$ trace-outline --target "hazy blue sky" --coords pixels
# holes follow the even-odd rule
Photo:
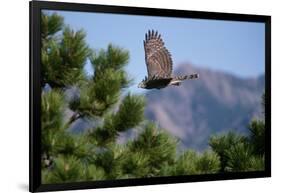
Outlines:
[[[130,61],[127,69],[129,73],[134,79],[135,85],[131,87],[135,92],[137,83],[141,81],[147,73],[144,58],[144,54],[143,41],[145,33],[150,29],[158,30],[161,34],[166,46],[172,55],[175,69],[177,65],[187,62],[195,66],[205,67],[217,70],[225,71],[241,77],[249,77],[258,75],[264,73],[264,62],[265,58],[264,51],[264,23],[226,21],[199,19],[190,19],[162,17],[140,16],[132,16],[117,14],[89,13],[80,12],[55,11],[64,17],[66,23],[75,29],[79,29],[83,28],[87,34],[87,41],[90,46],[95,49],[106,48],[109,43],[113,43],[130,51]],[[87,65],[88,72],[90,69],[88,63]]]

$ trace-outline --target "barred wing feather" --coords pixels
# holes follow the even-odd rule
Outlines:
[[[146,32],[144,43],[145,55],[146,66],[147,64],[148,79],[151,79],[152,77],[165,78],[170,78],[172,73],[172,65],[173,67],[171,55],[165,46],[160,34],[158,34],[157,30],[155,33],[152,29],[152,31],[149,30],[147,34]]]

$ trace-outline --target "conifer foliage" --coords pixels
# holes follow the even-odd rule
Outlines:
[[[244,171],[262,169],[264,164],[264,122],[257,120],[250,123],[251,136],[246,137],[231,133],[224,135],[212,137],[210,141],[210,149],[201,153],[196,152],[192,150],[182,151],[177,150],[178,141],[155,124],[145,119],[144,114],[145,101],[143,96],[129,93],[127,89],[133,81],[124,70],[129,61],[129,52],[115,45],[110,44],[104,49],[99,50],[91,49],[86,40],[86,33],[82,30],[76,31],[65,25],[62,17],[57,14],[51,14],[43,12],[41,20],[41,35],[42,39],[41,58],[41,104],[42,158],[41,162],[42,168],[42,180],[43,184],[98,180],[135,178],[178,175],[201,174],[234,171]],[[70,128],[79,120],[84,120],[94,123],[85,132],[77,133],[72,132]],[[117,141],[119,135],[134,128],[140,133],[134,138],[122,144]],[[88,60],[93,68],[93,74],[87,74],[85,67]]]

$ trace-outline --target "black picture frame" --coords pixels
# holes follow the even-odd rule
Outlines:
[[[271,176],[271,16],[259,15],[240,14],[194,11],[164,9],[117,6],[111,6],[88,4],[54,2],[38,1],[31,1],[30,4],[30,89],[30,96],[29,100],[30,106],[30,140],[29,183],[29,192],[46,191],[73,190],[82,189],[116,187],[144,185],[175,183],[222,180],[269,177]],[[113,13],[133,15],[159,16],[185,18],[195,18],[221,20],[260,22],[265,23],[265,108],[266,143],[265,160],[265,170],[254,172],[241,172],[217,174],[191,175],[183,176],[158,177],[137,179],[126,179],[99,181],[79,182],[59,184],[42,184],[41,181],[41,136],[41,123],[40,110],[41,98],[40,75],[40,50],[41,46],[40,35],[40,21],[42,9],[47,10],[62,10],[86,12],[92,12]]]

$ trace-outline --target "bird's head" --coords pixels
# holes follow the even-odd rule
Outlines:
[[[145,81],[141,81],[138,85],[138,88],[146,88],[146,82]]]

